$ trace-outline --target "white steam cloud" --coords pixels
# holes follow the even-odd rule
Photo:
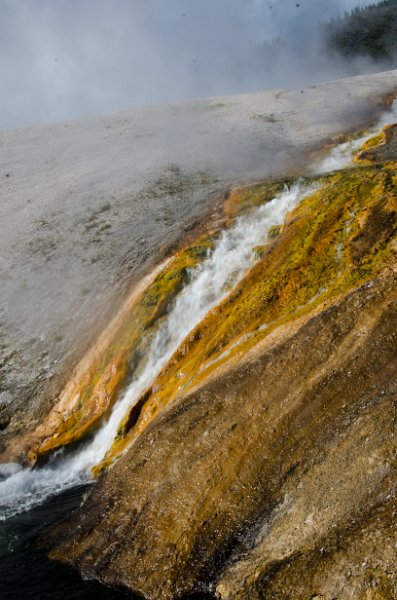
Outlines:
[[[357,5],[369,3],[358,0],[197,0],[0,0],[0,130],[109,112],[132,106],[160,103],[201,96],[246,92],[316,80],[322,70],[322,79],[333,75],[333,68],[318,67],[316,72],[304,66],[310,61],[299,56],[300,40],[313,38],[313,54],[318,54],[317,24]],[[273,64],[262,62],[258,46],[281,35],[288,42],[285,54]]]

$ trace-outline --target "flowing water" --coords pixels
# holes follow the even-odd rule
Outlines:
[[[266,241],[268,232],[272,226],[282,223],[286,214],[308,192],[308,188],[297,183],[270,202],[254,210],[251,214],[238,218],[231,227],[222,233],[212,254],[190,272],[190,280],[175,300],[172,308],[161,324],[150,344],[144,367],[138,376],[132,380],[123,396],[114,407],[110,417],[102,426],[91,440],[85,442],[72,452],[65,453],[61,450],[54,455],[46,466],[38,469],[20,469],[15,465],[0,466],[0,473],[4,478],[0,483],[0,516],[3,520],[43,502],[50,496],[89,480],[90,469],[101,461],[112,444],[122,419],[160,372],[188,334],[203,318],[210,309],[218,304],[225,295],[234,287],[254,261],[253,248]]]
[[[397,122],[397,100],[394,100],[389,110],[383,113],[379,119],[376,125],[363,135],[359,137],[333,147],[326,157],[319,162],[314,164],[309,172],[315,175],[319,175],[334,171],[343,169],[347,167],[351,164],[355,154],[366,141],[378,133],[384,126]]]
[[[122,597],[119,593],[105,590],[96,584],[85,583],[64,567],[56,566],[45,558],[45,553],[29,549],[30,539],[47,525],[61,519],[64,514],[79,504],[82,487],[89,485],[91,468],[101,461],[112,444],[121,420],[150,385],[188,334],[203,318],[239,281],[255,260],[253,248],[266,242],[268,232],[271,227],[282,223],[286,215],[309,191],[307,187],[297,183],[270,202],[254,210],[250,215],[238,218],[231,227],[222,233],[212,254],[191,272],[189,281],[180,293],[150,343],[145,364],[137,376],[133,378],[107,420],[92,438],[71,451],[58,451],[43,468],[25,469],[13,464],[0,466],[0,565],[0,599],[37,598],[74,598],[116,599]],[[322,162],[313,167],[311,173],[323,173],[349,166],[353,154],[373,132],[358,139],[335,147]],[[384,116],[373,131],[397,118],[397,102]]]

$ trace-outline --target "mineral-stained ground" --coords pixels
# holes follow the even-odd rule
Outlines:
[[[297,598],[396,598],[397,589],[396,572],[396,474],[397,244],[397,211],[396,128],[391,127],[361,150],[355,167],[315,179],[318,185],[288,216],[286,222],[262,250],[260,259],[230,296],[205,318],[174,356],[142,403],[140,412],[114,445],[130,448],[102,478],[76,515],[55,533],[57,540],[51,556],[77,565],[84,574],[111,585],[122,585],[151,599],[175,598],[206,590],[226,599]],[[260,187],[265,202],[268,183]],[[258,185],[251,187],[252,198],[259,193]],[[251,193],[245,188],[240,194],[240,200]],[[239,192],[235,191],[234,206],[239,204]]]
[[[10,437],[33,429],[41,422],[69,379],[71,371],[87,351],[129,293],[133,284],[181,243],[189,232],[203,222],[216,221],[218,200],[230,185],[283,175],[305,162],[310,151],[321,146],[334,135],[366,126],[382,108],[383,98],[396,88],[396,72],[390,72],[329,83],[302,90],[281,91],[211,99],[171,106],[136,109],[101,118],[0,133],[0,451]]]
[[[41,540],[52,558],[77,567],[83,575],[153,600],[195,597],[234,600],[286,599],[329,600],[389,600],[397,598],[396,461],[397,335],[397,127],[388,126],[358,150],[353,166],[337,171],[313,176],[289,156],[287,175],[264,173],[263,181],[237,186],[217,199],[217,222],[206,219],[152,275],[138,298],[124,305],[120,314],[56,398],[53,411],[47,401],[44,418],[5,439],[5,458],[39,463],[58,447],[77,442],[97,427],[113,405],[132,368],[139,368],[147,333],[155,332],[185,281],[187,271],[211,252],[219,231],[235,218],[269,201],[300,173],[308,194],[288,214],[283,224],[270,230],[267,242],[256,249],[256,262],[232,292],[196,326],[124,420],[111,449],[94,471],[98,478],[78,510]]]

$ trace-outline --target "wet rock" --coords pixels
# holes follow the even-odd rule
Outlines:
[[[88,350],[114,313],[115,305],[121,306],[127,290],[164,257],[164,253],[179,242],[192,222],[200,222],[214,212],[214,194],[237,182],[260,179],[293,170],[304,162],[308,152],[320,147],[332,136],[349,128],[356,129],[369,122],[384,106],[382,98],[396,87],[396,71],[317,85],[302,104],[300,90],[259,93],[221,99],[222,114],[215,110],[213,100],[204,100],[168,107],[141,108],[94,119],[1,134],[2,196],[0,220],[3,226],[0,244],[1,298],[0,364],[2,389],[18,388],[5,412],[8,425],[0,434],[5,443],[16,434],[33,430],[48,414],[75,366]],[[58,361],[50,385],[44,380],[49,359]],[[277,124],[251,118],[253,114],[276,115]],[[41,348],[34,340],[40,336]]]
[[[395,232],[395,173],[379,163],[328,177],[328,185],[311,195],[287,220],[241,285],[187,338],[153,387],[145,392],[118,432],[126,442],[121,458],[92,487],[78,510],[43,539],[53,558],[76,566],[85,577],[136,593],[149,600],[169,600],[191,596],[238,600],[331,598],[391,598],[396,596],[395,550],[396,530],[396,356],[397,283],[395,254],[390,241]],[[152,175],[128,211],[130,198],[116,194],[115,202],[92,206],[93,210],[73,225],[78,249],[82,238],[86,241],[81,263],[71,279],[80,284],[89,271],[86,305],[101,293],[95,277],[109,287],[116,269],[115,257],[124,250],[123,269],[148,266],[151,248],[158,257],[158,238],[176,241],[184,226],[198,216],[212,185],[196,163],[195,175],[176,165]],[[279,132],[264,152],[263,120],[241,117],[241,105],[228,107],[229,116],[239,121],[247,146],[242,154],[217,164],[216,177],[264,176],[264,160],[269,176],[282,166],[297,167],[306,152],[332,133],[369,119],[368,93],[383,82],[383,91],[395,86],[395,76],[375,76],[350,82],[356,101],[351,111],[345,109],[345,82],[313,89],[314,104],[328,115],[323,120],[305,104],[309,126],[286,111],[287,126]],[[64,242],[70,232],[59,226],[48,236],[48,221],[39,222],[28,245],[29,267],[38,268],[39,290],[46,289],[48,265],[62,265]],[[247,187],[226,197],[226,217],[236,216],[274,196],[279,180]],[[114,184],[133,190],[127,163],[111,162],[118,167],[107,180],[106,195],[114,194]],[[226,121],[224,134],[211,143],[216,156],[222,158],[231,126]],[[58,413],[48,435],[50,450],[58,447],[58,426],[64,415]],[[49,404],[32,402],[34,418],[47,424]],[[74,420],[79,405],[61,443],[70,443],[84,421]],[[275,104],[297,102],[297,92],[274,94]],[[49,352],[43,352],[37,380],[48,386],[41,372],[47,368]],[[159,307],[154,319],[162,317],[168,306],[149,297],[148,306]],[[25,429],[29,411],[23,407],[13,423]],[[198,148],[179,148],[179,157],[191,161]],[[141,419],[154,393],[163,401]],[[188,200],[193,190],[198,194],[188,208],[172,209]],[[191,388],[181,386],[192,373],[199,374]],[[107,214],[118,206],[127,217],[125,228],[122,216]],[[98,414],[90,408],[84,434]],[[65,316],[76,304],[76,296],[63,307]],[[208,147],[201,146],[200,160],[208,160]],[[157,216],[162,225],[148,235]],[[200,378],[200,369],[205,361],[209,371]],[[138,220],[143,198],[145,219]],[[133,248],[125,246],[134,230]],[[16,467],[8,465],[3,472],[13,474]],[[337,191],[348,189],[351,201]],[[53,297],[42,305],[55,307]],[[8,292],[11,298],[18,287],[10,286]],[[198,256],[204,256],[208,248],[199,248]],[[102,406],[101,418],[111,404]],[[234,141],[241,149],[241,134]],[[223,357],[214,368],[214,357]],[[233,353],[239,340],[241,351]],[[176,386],[170,375],[174,367]]]
[[[280,329],[278,335],[255,350],[251,356],[191,394],[175,402],[154,420],[119,462],[101,479],[79,511],[52,535],[52,557],[77,566],[87,577],[94,577],[109,585],[122,585],[150,599],[165,600],[211,588],[214,583],[221,599],[250,600],[272,597],[306,599],[318,595],[342,600],[365,597],[377,577],[379,598],[392,598],[396,590],[395,555],[396,468],[391,458],[397,451],[395,430],[397,385],[395,376],[397,300],[396,278],[387,270],[369,287],[363,286],[322,311],[293,332]]]
[[[396,230],[395,164],[377,163],[325,177],[322,188],[306,198],[288,215],[285,226],[234,292],[201,322],[140,401],[139,414],[134,415],[120,459],[98,482],[76,513],[47,537],[51,557],[78,567],[86,577],[96,578],[108,586],[121,586],[150,600],[168,600],[198,595],[214,595],[222,600],[365,599],[389,600],[397,595],[397,573],[395,568],[397,473],[396,399],[397,395],[397,292],[396,257],[392,245]],[[173,377],[178,387],[190,373],[198,373],[209,357],[213,365],[216,352],[224,359],[205,377],[198,376],[191,388],[179,388],[173,396]],[[137,433],[136,428],[154,393],[165,399],[160,411],[151,413]],[[226,354],[220,341],[223,335],[233,350],[240,339],[246,352]],[[239,196],[233,193],[228,205],[239,214]],[[255,186],[252,195],[264,198],[265,187]],[[275,293],[263,293],[273,276]],[[258,327],[260,317],[267,327]],[[264,317],[268,309],[273,320]],[[297,300],[307,293],[303,303]]]

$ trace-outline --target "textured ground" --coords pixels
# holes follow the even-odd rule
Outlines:
[[[77,514],[55,535],[58,546],[52,555],[79,567],[85,576],[98,578],[108,584],[124,585],[151,600],[178,598],[213,583],[222,598],[230,600],[327,598],[392,600],[396,597],[396,482],[395,459],[397,450],[395,434],[396,406],[396,275],[391,271],[310,320],[300,330],[258,350],[251,359],[179,402],[143,433],[128,453],[106,475]]]
[[[75,566],[87,577],[134,591],[149,600],[171,600],[191,597],[230,600],[395,600],[397,596],[396,546],[397,450],[396,426],[397,372],[397,157],[394,127],[369,141],[355,166],[323,178],[320,186],[295,208],[240,284],[185,340],[144,398],[141,416],[156,394],[164,391],[162,405],[145,428],[141,428],[128,449],[99,480],[78,510],[43,541],[52,547],[50,556]],[[240,339],[241,352],[232,356],[231,351],[204,380],[200,370],[230,343],[233,349]],[[194,382],[173,396],[173,369]],[[241,194],[258,193],[258,186],[244,187]]]
[[[127,287],[160,258],[168,247],[177,241],[186,230],[213,210],[213,194],[237,181],[250,180],[284,172],[301,161],[304,152],[318,146],[335,133],[360,127],[378,107],[378,99],[397,87],[397,72],[389,72],[299,90],[210,99],[181,105],[125,111],[108,117],[0,134],[0,216],[1,228],[0,251],[0,426],[5,436],[31,427],[47,412],[50,400],[56,397],[64,376],[88,346]]]

